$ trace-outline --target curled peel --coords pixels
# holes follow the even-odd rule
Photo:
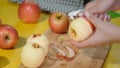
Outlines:
[[[57,59],[68,60],[72,60],[76,55],[77,54],[75,49],[74,49],[69,46],[65,46],[61,45],[51,44],[49,48],[48,54],[49,52],[48,57],[50,57],[52,59]],[[52,55],[51,56],[51,54],[52,54]],[[54,56],[54,57],[53,58],[53,56]]]

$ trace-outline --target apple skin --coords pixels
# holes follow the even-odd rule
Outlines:
[[[6,49],[10,49],[14,47],[17,43],[19,38],[18,35],[17,31],[16,30],[16,29],[9,25],[3,24],[1,25],[0,26],[0,48]]]
[[[61,12],[55,12],[51,13],[51,14],[49,18],[49,25],[52,31],[59,34],[66,33],[68,31],[69,25],[69,19],[67,15],[65,13]]]
[[[72,21],[69,27],[68,34],[70,37],[72,39],[76,41],[82,41],[86,39],[92,34],[93,34],[93,33],[95,29],[94,25],[84,17],[80,17]]]
[[[41,11],[40,7],[37,3],[33,2],[28,2],[26,1],[28,0],[24,1],[19,5],[18,11],[18,15],[21,20],[27,23],[35,23],[39,20],[40,16],[40,11]]]

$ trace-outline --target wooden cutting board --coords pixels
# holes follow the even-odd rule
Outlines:
[[[110,47],[109,45],[106,45],[98,48],[84,48],[78,49],[77,55],[76,56],[73,60],[69,61],[63,60],[54,60],[47,57],[46,56],[45,60],[41,66],[37,68],[102,68],[102,67],[107,56],[109,51]],[[60,37],[65,37],[65,40],[67,37],[68,39],[67,34],[57,34],[51,31],[51,30],[47,30],[49,31],[45,31],[47,32],[45,33],[49,39],[53,42],[54,40],[54,42],[58,42],[57,38],[58,39]],[[24,65],[23,66],[21,63],[20,68],[25,68]]]

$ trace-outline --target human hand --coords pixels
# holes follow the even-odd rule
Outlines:
[[[92,22],[96,29],[95,30],[92,36],[91,36],[85,40],[80,42],[72,40],[69,40],[69,42],[70,42],[74,45],[80,48],[83,47],[98,47],[103,45],[112,43],[116,41],[117,36],[117,34],[115,38],[115,33],[113,32],[118,32],[120,29],[120,28],[112,24],[113,23],[108,22],[107,18],[105,18],[105,16],[103,21],[102,19],[103,17],[99,16],[97,19],[97,17],[93,15],[88,12],[86,12],[80,15],[84,15],[90,22]]]
[[[85,7],[86,10],[94,14],[97,14],[104,13],[110,10],[110,11],[114,11],[120,9],[120,0],[96,0],[89,2]]]

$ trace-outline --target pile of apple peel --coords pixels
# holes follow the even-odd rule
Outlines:
[[[78,48],[71,45],[66,44],[62,45],[64,44],[54,43],[56,42],[52,43],[49,45],[48,57],[51,59],[56,60],[65,60],[70,61],[74,59],[77,54],[78,50]]]
[[[28,68],[36,68],[40,66],[44,61],[45,57],[46,56],[48,52],[49,42],[48,37],[47,39],[46,35],[42,34],[34,34],[30,36],[27,40],[25,45],[22,50],[21,55],[21,61],[24,66]]]

